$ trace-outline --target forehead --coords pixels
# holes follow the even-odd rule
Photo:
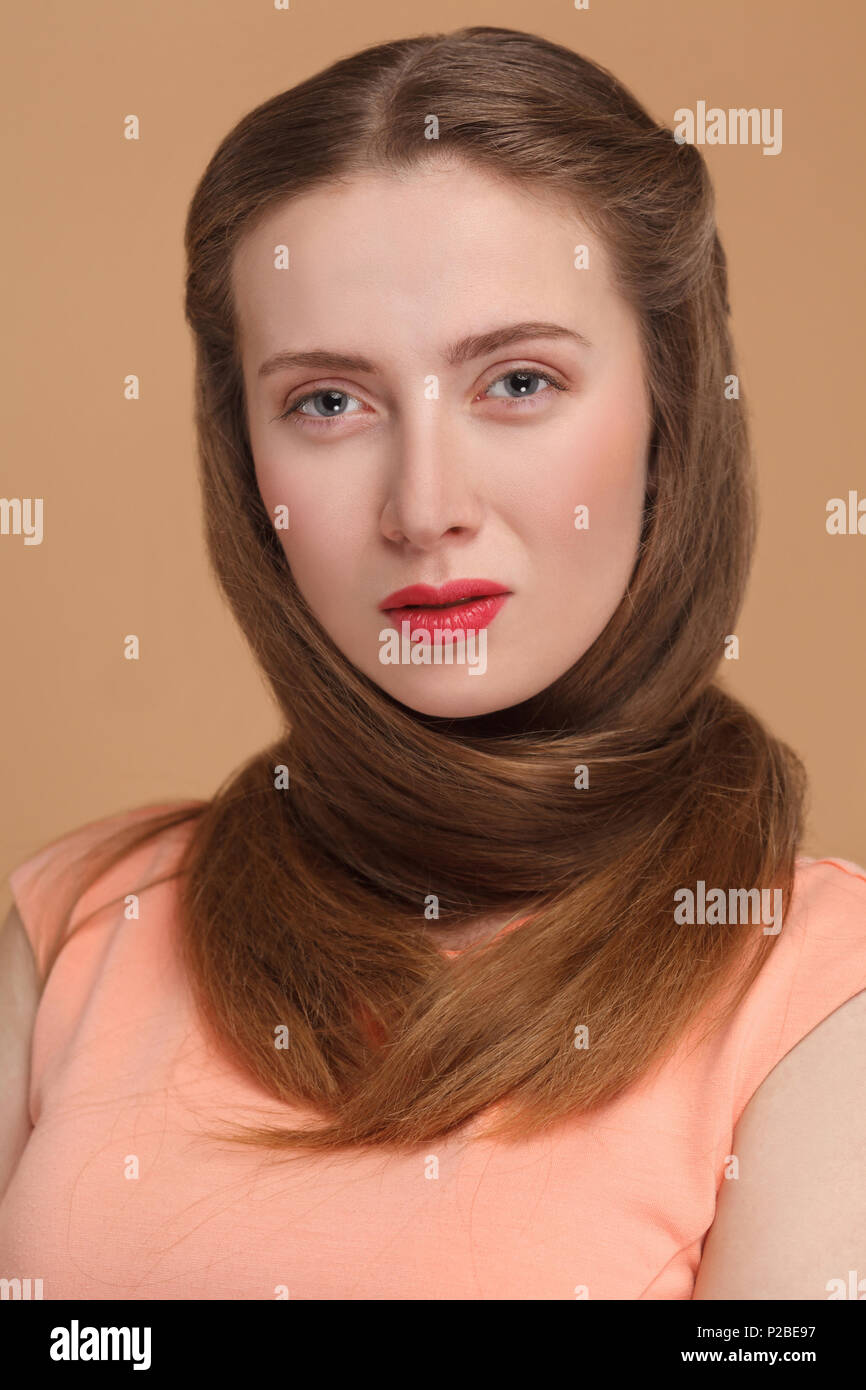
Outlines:
[[[611,268],[604,244],[562,197],[532,190],[470,167],[429,165],[402,174],[367,172],[288,199],[269,210],[240,241],[232,265],[232,283],[242,349],[258,356],[283,347],[288,328],[293,340],[322,339],[332,346],[335,333],[345,342],[376,333],[407,350],[422,350],[490,317],[561,319],[571,309],[574,326],[592,336],[610,316],[626,312],[612,285]],[[589,268],[574,265],[578,246],[588,248]],[[279,248],[288,248],[288,268],[278,269]]]

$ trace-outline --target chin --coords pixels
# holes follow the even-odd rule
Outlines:
[[[486,675],[471,676],[464,670],[457,680],[421,683],[408,687],[390,688],[383,683],[382,687],[394,699],[415,712],[433,717],[448,719],[469,719],[507,709],[537,693],[534,686],[530,690],[504,688],[501,683],[490,682]]]

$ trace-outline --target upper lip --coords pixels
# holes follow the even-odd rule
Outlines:
[[[414,584],[391,593],[379,604],[380,610],[384,610],[417,605],[440,605],[459,602],[468,598],[492,596],[510,592],[506,585],[484,579],[469,578],[451,580],[438,587],[425,584]]]

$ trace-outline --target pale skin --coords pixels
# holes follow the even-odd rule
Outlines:
[[[241,244],[232,267],[250,436],[260,493],[271,517],[287,506],[290,525],[277,530],[297,583],[315,615],[347,657],[390,694],[415,710],[457,718],[510,707],[543,689],[570,667],[597,638],[620,602],[635,564],[644,506],[651,415],[636,317],[615,288],[605,249],[574,211],[459,166],[427,167],[404,177],[368,174],[290,201],[269,214]],[[486,671],[476,679],[462,666],[382,665],[380,634],[389,624],[378,603],[398,587],[478,576],[506,584],[512,595],[487,632]],[[461,948],[494,933],[509,919],[495,915],[441,935],[442,944]],[[260,370],[284,354],[325,353],[323,360]],[[337,418],[321,418],[322,392],[344,397]],[[530,372],[530,398],[514,398],[513,372]],[[337,355],[368,358],[366,371],[336,363]],[[289,247],[290,269],[275,268],[275,247]],[[492,343],[482,336],[516,325],[523,330]],[[588,247],[589,267],[575,268],[575,247]],[[589,526],[576,528],[575,507],[585,507]],[[458,362],[449,361],[448,348],[466,342]]]
[[[391,695],[416,711],[459,718],[509,707],[547,687],[589,648],[619,604],[634,568],[644,506],[651,413],[635,316],[613,286],[604,249],[573,212],[466,169],[433,167],[403,177],[367,174],[290,201],[273,211],[242,241],[233,268],[250,438],[260,492],[272,519],[281,504],[289,509],[289,527],[277,529],[298,587],[319,621],[350,661]],[[439,584],[457,578],[483,578],[504,584],[512,595],[487,629],[487,670],[477,679],[462,665],[382,665],[380,631],[390,623],[378,606],[388,594],[413,583]],[[366,359],[366,367],[286,365],[261,376],[261,368],[278,354],[316,351]],[[324,417],[322,393],[339,393],[340,414]],[[517,325],[523,329],[493,344],[482,335]],[[575,267],[575,246],[589,247],[589,269]],[[289,269],[275,268],[275,247],[289,247]],[[587,508],[589,527],[575,528],[575,507]],[[520,396],[514,373],[529,372]]]
[[[570,210],[528,196],[474,171],[438,167],[401,178],[367,175],[275,209],[242,247],[234,268],[250,434],[261,496],[271,515],[280,503],[290,507],[290,530],[278,532],[299,587],[320,622],[349,660],[409,708],[458,718],[510,706],[546,687],[586,651],[619,605],[634,566],[644,497],[650,416],[635,318],[615,289],[604,249]],[[694,1299],[827,1299],[827,1281],[857,1270],[866,1278],[866,1106],[866,990],[830,1015],[782,1059],[753,1095],[732,1136],[740,1177],[723,1183],[695,1285]],[[475,576],[506,582],[512,595],[489,629],[487,671],[477,680],[458,667],[384,666],[378,661],[379,599],[403,585]],[[28,1137],[27,1060],[40,988],[27,936],[14,908],[0,934],[0,1086],[5,1122],[0,1143],[0,1193],[4,1190]],[[449,365],[446,346],[508,324],[558,324],[580,333],[591,346],[563,337],[526,336]],[[309,428],[277,417],[288,403],[319,390],[351,396],[346,416]],[[292,365],[261,378],[258,367],[276,352],[315,349],[367,357],[369,370]],[[506,402],[500,378],[509,371],[550,372],[566,389],[539,388],[539,401]],[[506,919],[489,917],[442,941],[460,947],[495,933]],[[573,268],[573,249],[580,242],[590,247],[590,272]],[[291,271],[274,270],[274,246],[290,247]],[[589,507],[590,529],[576,532],[572,520],[578,503]],[[428,399],[423,386],[434,375],[439,395]]]

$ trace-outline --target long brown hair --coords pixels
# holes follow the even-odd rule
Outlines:
[[[430,1142],[496,1105],[502,1114],[486,1132],[518,1138],[612,1100],[664,1058],[696,1021],[715,1028],[740,1001],[776,940],[753,924],[679,926],[673,894],[700,879],[714,888],[780,888],[789,907],[805,786],[798,758],[712,680],[742,601],[754,537],[754,500],[744,403],[724,387],[736,368],[729,334],[726,261],[715,227],[712,187],[700,152],[654,121],[612,74],[567,49],[521,31],[482,26],[377,45],[336,63],[248,113],[218,146],[193,196],[186,226],[186,314],[194,335],[196,415],[208,549],[218,580],[277,699],[286,733],[233,774],[211,799],[128,832],[101,867],[170,824],[192,821],[179,873],[183,955],[204,1024],[272,1096],[316,1111],[320,1126],[236,1130],[235,1139],[289,1151]],[[276,203],[351,173],[407,170],[439,154],[566,199],[605,241],[623,294],[638,313],[654,415],[643,532],[631,583],[606,629],[575,665],[541,693],[511,710],[461,721],[422,715],[399,704],[346,660],[305,605],[257,488],[246,420],[230,268],[240,239]],[[530,922],[447,961],[425,931],[424,902],[437,895],[440,928],[492,912],[535,909]],[[429,114],[439,117],[438,141],[424,138]],[[588,766],[589,787],[575,789],[576,765]],[[574,1045],[581,1024],[590,1045]]]

